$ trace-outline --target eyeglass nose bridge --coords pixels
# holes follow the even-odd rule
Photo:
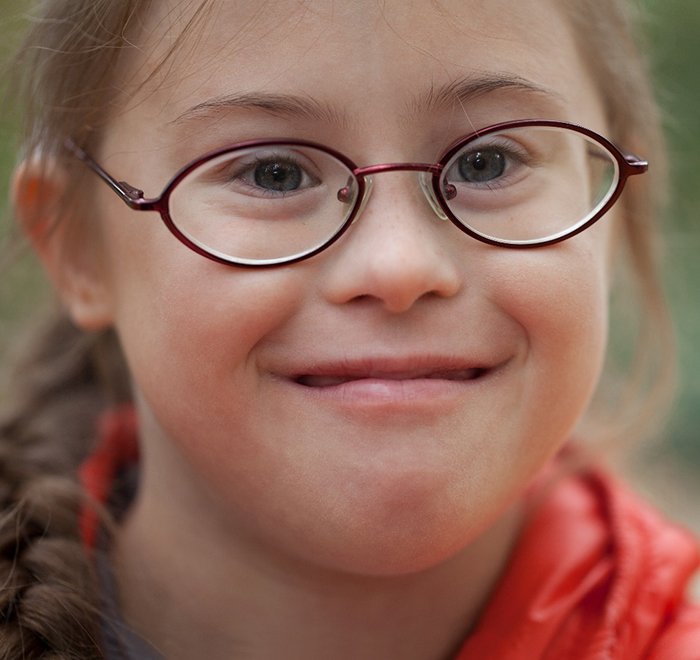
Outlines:
[[[420,187],[432,210],[440,220],[447,221],[448,217],[444,212],[437,198],[432,182],[434,176],[440,174],[442,168],[439,164],[423,163],[389,163],[369,166],[357,169],[352,172],[355,178],[365,180],[364,192],[357,212],[353,218],[353,222],[361,215],[367,204],[374,185],[374,175],[378,173],[401,171],[414,171],[418,173],[418,179]],[[337,192],[340,202],[350,188],[346,187]],[[450,194],[450,190],[445,190],[446,195]]]

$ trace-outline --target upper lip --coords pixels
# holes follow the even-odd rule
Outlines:
[[[307,365],[296,367],[287,372],[290,378],[302,384],[315,385],[333,384],[362,379],[406,380],[413,379],[438,378],[454,380],[465,380],[472,379],[497,365],[498,361],[482,360],[470,360],[448,356],[415,355],[411,356],[390,357],[368,356],[325,361],[316,361]]]

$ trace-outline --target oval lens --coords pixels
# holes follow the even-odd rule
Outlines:
[[[492,131],[480,135],[461,147],[447,162],[441,175],[440,184],[447,206],[463,225],[483,237],[504,243],[521,244],[538,243],[565,235],[586,223],[597,214],[615,191],[619,176],[619,167],[616,159],[604,145],[576,130],[549,126],[525,126]]]
[[[223,258],[250,264],[273,263],[302,256],[329,242],[342,228],[355,206],[358,194],[357,182],[350,168],[329,153],[310,146],[280,143],[231,151],[207,161],[191,172],[173,189],[169,201],[170,216],[173,223],[187,238],[207,251]]]

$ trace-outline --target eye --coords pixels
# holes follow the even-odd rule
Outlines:
[[[309,157],[291,150],[280,152],[265,150],[263,151],[253,151],[222,163],[221,174],[222,181],[241,194],[263,197],[278,197],[297,193],[321,185],[324,176]]]
[[[500,134],[482,136],[465,144],[454,154],[445,167],[443,183],[448,200],[456,194],[475,194],[488,191],[504,191],[522,183],[523,179],[530,175],[537,166],[539,160],[538,141],[532,139],[523,132],[523,134]]]
[[[304,172],[297,164],[280,160],[261,162],[253,169],[253,178],[256,185],[263,189],[279,192],[289,192],[299,189],[304,181]]]
[[[460,157],[456,163],[459,174],[466,182],[482,183],[491,181],[503,175],[506,168],[506,158],[504,154],[499,151],[492,149],[488,150],[481,150],[465,154]]]
[[[505,185],[511,182],[518,171],[524,166],[531,164],[532,156],[519,144],[501,135],[496,138],[480,140],[465,145],[461,151],[453,157],[446,173],[447,182],[454,184],[471,185],[478,187],[486,186],[490,188],[496,185]]]

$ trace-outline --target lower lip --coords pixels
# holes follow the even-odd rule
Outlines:
[[[368,378],[352,380],[334,385],[320,386],[309,386],[294,382],[295,386],[304,395],[312,398],[319,402],[325,401],[345,408],[388,411],[392,410],[417,412],[423,409],[435,412],[436,407],[456,402],[483,385],[493,373],[489,370],[481,373],[477,378],[459,380],[435,378],[400,379]]]

